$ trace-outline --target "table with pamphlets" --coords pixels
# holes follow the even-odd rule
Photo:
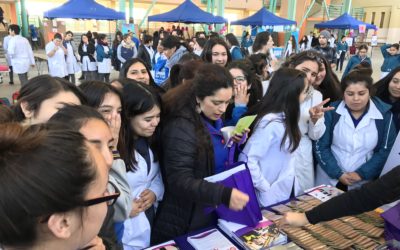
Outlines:
[[[329,221],[297,228],[293,227],[285,227],[281,229],[277,228],[274,222],[280,219],[285,212],[292,211],[305,212],[342,192],[333,187],[323,185],[309,190],[306,194],[297,197],[271,206],[261,210],[263,218],[256,227],[250,227],[232,222],[226,221],[220,219],[217,225],[193,232],[189,234],[178,237],[171,241],[160,245],[148,248],[152,250],[161,249],[182,249],[186,250],[199,249],[227,249],[231,250],[238,249],[252,250],[265,249],[281,250],[286,249],[294,250],[301,249],[385,249],[384,228],[384,221],[376,211],[371,211],[355,216],[349,216]],[[215,241],[215,245],[211,244]]]

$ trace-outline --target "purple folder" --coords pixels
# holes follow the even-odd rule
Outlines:
[[[256,226],[262,218],[261,212],[256,196],[251,176],[248,168],[246,164],[242,162],[235,163],[235,167],[221,173],[219,175],[230,172],[240,169],[240,171],[230,174],[221,180],[216,181],[216,183],[219,183],[227,187],[236,188],[241,191],[245,193],[249,196],[249,201],[242,211],[234,211],[230,209],[224,205],[219,205],[215,210],[219,218],[227,221],[231,221],[236,223],[243,224],[250,226]],[[212,211],[212,209],[206,209],[206,213]]]
[[[398,204],[381,214],[381,216],[385,221],[385,237],[386,241],[395,240],[399,241],[400,239],[400,203],[398,203]]]

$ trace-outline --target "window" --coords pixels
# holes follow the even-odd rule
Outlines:
[[[381,12],[381,18],[379,28],[383,28],[385,16],[385,12]]]
[[[372,13],[371,24],[374,24],[375,22],[375,14],[377,13],[373,12]]]

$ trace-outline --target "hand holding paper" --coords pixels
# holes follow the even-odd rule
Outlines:
[[[233,135],[239,134],[241,135],[248,130],[249,132],[249,128],[254,121],[256,117],[256,115],[251,115],[253,116],[246,116],[240,119],[236,125],[234,130],[232,134]]]

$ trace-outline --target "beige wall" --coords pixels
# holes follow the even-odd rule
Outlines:
[[[396,0],[353,0],[353,7],[363,7],[366,13],[365,22],[372,22],[372,16],[375,11],[375,19],[374,23],[378,28],[378,38],[380,42],[394,43],[400,41],[400,1]],[[382,28],[379,28],[382,16],[382,12],[386,13],[385,14],[384,20]],[[372,35],[370,31],[369,36]]]

